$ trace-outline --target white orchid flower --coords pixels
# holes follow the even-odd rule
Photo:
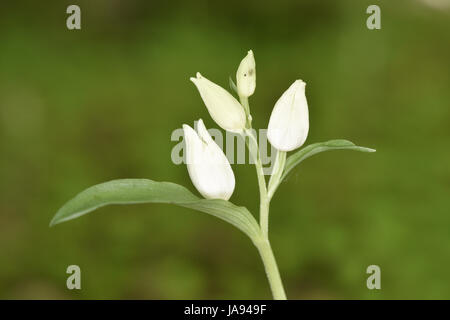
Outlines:
[[[238,69],[236,74],[237,88],[238,94],[240,97],[244,97],[248,98],[250,96],[254,93],[256,85],[256,76],[255,61],[254,56],[252,50],[250,50],[245,58],[241,62]]]
[[[194,185],[201,195],[207,199],[219,199],[228,200],[231,196],[234,190],[235,184],[235,178],[229,162],[222,150],[213,140],[207,130],[201,118],[197,124],[197,132],[188,125],[183,124],[184,136],[186,144],[186,161],[189,175]]]
[[[246,119],[245,111],[239,102],[227,91],[218,85],[205,78],[199,73],[197,73],[196,78],[189,78],[196,86],[212,118],[219,126],[225,130],[238,133],[245,129]]]
[[[277,150],[284,151],[291,151],[303,145],[307,137],[309,129],[309,120],[308,107],[305,92],[306,83],[301,80],[296,80],[283,94],[276,103],[272,112],[269,122],[267,136],[270,142]]]

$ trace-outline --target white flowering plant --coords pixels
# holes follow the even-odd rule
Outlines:
[[[219,218],[235,226],[247,235],[259,251],[274,299],[287,299],[277,265],[269,240],[269,208],[270,202],[279,185],[294,168],[304,160],[315,154],[330,150],[343,149],[374,153],[374,149],[357,146],[350,141],[341,139],[311,144],[299,150],[287,157],[287,152],[294,151],[303,145],[307,137],[309,129],[309,117],[307,100],[305,94],[305,82],[297,80],[283,93],[274,106],[268,125],[267,138],[277,152],[273,169],[268,184],[265,177],[256,135],[252,127],[252,118],[249,105],[249,97],[254,93],[256,86],[256,70],[253,52],[249,51],[245,58],[241,61],[236,74],[236,83],[230,79],[230,86],[237,95],[238,100],[228,91],[204,77],[199,73],[191,79],[197,88],[213,120],[224,130],[240,134],[245,140],[256,169],[260,202],[259,223],[245,207],[235,205],[229,201],[235,187],[235,177],[229,161],[222,150],[211,137],[202,120],[198,120],[197,131],[185,124],[183,126],[184,138],[186,146],[186,161],[188,172],[193,184],[202,197],[195,195],[185,187],[171,182],[159,182],[147,179],[125,179],[115,180],[95,185],[81,192],[61,207],[50,222],[50,226],[74,219],[106,205],[119,204],[154,203],[168,203],[204,212]]]

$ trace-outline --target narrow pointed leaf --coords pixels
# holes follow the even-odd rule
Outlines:
[[[231,90],[237,94],[238,94],[238,90],[236,85],[232,79],[231,75],[229,78],[229,85]]]
[[[158,203],[166,203],[173,204],[210,214],[228,222],[241,230],[253,239],[259,235],[259,228],[255,219],[245,207],[239,207],[228,201],[217,199],[202,199],[197,197],[184,187],[180,185],[168,182],[158,182],[146,179],[120,179],[98,184],[86,189],[77,195],[60,208],[50,223],[50,226],[79,217],[103,206],[115,204]]]
[[[364,152],[375,152],[376,150],[369,148],[357,146],[353,143],[347,140],[339,139],[335,140],[331,140],[326,142],[312,144],[305,147],[295,153],[287,158],[285,168],[281,180],[285,179],[292,169],[304,160],[318,153],[331,150],[340,150],[338,149],[352,150]]]

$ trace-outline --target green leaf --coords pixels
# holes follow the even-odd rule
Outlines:
[[[61,207],[50,222],[50,226],[63,222],[74,219],[106,205],[119,204],[156,203],[169,203],[207,213],[226,221],[240,229],[252,239],[259,236],[259,228],[255,219],[245,207],[239,207],[228,201],[217,199],[202,199],[197,197],[184,187],[180,185],[168,182],[158,182],[146,179],[120,179],[98,184],[86,189],[74,197]]]
[[[339,139],[335,140],[331,140],[326,142],[311,144],[300,150],[295,153],[287,158],[284,172],[282,176],[281,180],[284,180],[291,170],[300,163],[304,160],[318,153],[331,150],[337,150],[342,149],[359,151],[364,152],[375,152],[376,150],[364,147],[357,146],[353,143],[347,140]]]

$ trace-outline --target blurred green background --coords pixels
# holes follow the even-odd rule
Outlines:
[[[108,206],[90,215],[49,229],[47,225],[58,208],[78,192],[96,183],[119,178],[145,178],[182,184],[197,194],[184,166],[171,163],[171,131],[202,117],[208,128],[216,127],[189,78],[198,71],[224,87],[249,48],[254,50],[257,64],[257,90],[251,101],[254,127],[265,128],[275,101],[297,77],[306,81],[310,113],[310,133],[306,144],[337,138],[346,138],[360,145],[378,149],[374,155],[341,150],[318,155],[302,163],[289,180],[282,185],[271,203],[270,236],[289,299],[381,299],[450,298],[450,108],[450,25],[448,0],[398,1],[166,1],[109,0],[36,2],[19,0],[1,3],[0,17],[0,298],[177,299],[267,299],[272,298],[258,253],[245,235],[226,223],[208,215],[169,205]],[[257,216],[258,194],[254,168],[248,165],[234,165],[237,187],[230,201],[246,206]],[[83,289],[70,291],[66,288],[66,268],[73,263],[81,267]],[[82,12],[82,30],[66,30],[67,5],[79,4]],[[371,3],[380,5],[382,30],[366,29],[366,9]],[[381,267],[381,290],[366,289],[366,268],[373,263]]]

